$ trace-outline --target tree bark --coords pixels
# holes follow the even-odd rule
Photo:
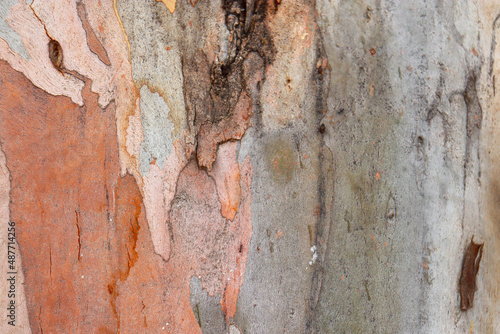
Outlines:
[[[500,5],[493,0],[442,1],[222,0],[105,1],[7,0],[0,3],[0,237],[4,249],[0,269],[7,278],[0,281],[1,333],[432,333],[499,333],[500,223],[498,211],[500,163],[498,123],[500,99],[495,96],[500,52]]]

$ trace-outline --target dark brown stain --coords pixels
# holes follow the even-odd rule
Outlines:
[[[58,41],[54,40],[55,39],[50,39],[48,46],[49,57],[53,65],[57,70],[62,71],[63,67],[63,53],[62,48]]]
[[[277,11],[280,4],[281,4],[281,0],[274,0],[274,9]]]
[[[323,123],[319,125],[318,131],[322,134],[324,134],[326,130],[326,127]]]
[[[117,299],[119,295],[118,290],[116,285],[116,281],[111,284],[108,284],[108,290],[110,297],[110,301],[116,323],[116,330],[118,334],[120,331],[120,317],[117,310]]]
[[[117,249],[119,256],[120,279],[123,283],[127,278],[131,269],[135,264],[138,259],[138,254],[136,250],[138,234],[140,229],[139,220],[142,202],[140,197],[137,197],[138,194],[127,191],[122,191],[129,188],[134,185],[135,181],[131,176],[126,178],[119,178],[115,190],[116,215],[114,221],[116,222],[117,240],[118,244]]]
[[[472,71],[469,75],[467,82],[466,87],[464,94],[464,100],[466,105],[467,125],[467,136],[470,138],[481,129],[482,119],[482,108],[479,101],[476,85],[477,79],[476,73]]]
[[[477,289],[476,283],[476,279],[478,272],[482,254],[484,244],[475,244],[472,237],[471,241],[465,253],[463,263],[461,276],[459,284],[460,293],[461,297],[461,310],[465,311],[473,306],[474,294]]]

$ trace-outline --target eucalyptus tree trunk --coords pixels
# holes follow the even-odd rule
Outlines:
[[[113,0],[3,0],[0,7],[0,233],[2,247],[0,291],[2,333],[462,333],[496,333],[500,331],[500,217],[497,209],[500,198],[499,99],[495,95],[500,53],[500,4],[494,0],[443,1],[233,0]]]

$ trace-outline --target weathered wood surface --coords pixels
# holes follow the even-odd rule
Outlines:
[[[497,1],[344,1],[176,0],[110,1],[5,0],[0,3],[0,246],[6,250],[8,221],[15,221],[17,242],[16,327],[9,326],[6,311],[0,315],[1,333],[370,333],[495,333],[499,331],[500,234],[498,208],[500,168],[497,81],[500,76],[500,6]],[[466,251],[472,236],[481,247],[482,261],[474,285],[466,291],[474,306],[462,311],[459,284]],[[9,282],[0,280],[0,309],[7,310]],[[6,252],[0,259],[1,276],[8,272]]]

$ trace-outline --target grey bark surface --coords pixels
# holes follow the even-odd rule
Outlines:
[[[311,94],[317,100],[307,112],[313,120],[324,104],[328,112],[315,126],[325,125],[325,136],[318,136],[315,127],[304,129],[292,126],[271,135],[265,130],[251,130],[243,142],[258,166],[255,171],[264,170],[268,146],[277,145],[299,159],[303,151],[312,153],[311,165],[316,177],[313,183],[305,176],[310,172],[307,167],[297,168],[286,184],[273,182],[265,171],[255,173],[254,232],[245,282],[241,291],[235,320],[246,333],[272,332],[343,333],[457,333],[472,330],[479,333],[494,333],[498,331],[497,284],[488,285],[498,279],[494,251],[498,244],[498,229],[491,235],[484,215],[481,188],[481,164],[491,164],[481,147],[484,110],[491,91],[489,66],[494,62],[488,46],[493,42],[481,27],[493,24],[482,17],[480,5],[471,1],[450,2],[440,1],[369,2],[361,1],[316,1],[317,19],[329,65],[329,89],[327,98],[311,86]],[[458,285],[464,254],[472,235],[485,243],[485,253],[490,254],[480,269],[474,308],[461,312]],[[316,221],[308,217],[308,209],[319,204],[321,213]],[[287,231],[288,237],[276,242],[271,237],[280,229]],[[317,262],[310,267],[312,245],[319,251]],[[310,237],[306,225],[314,230],[315,237]],[[267,200],[268,194],[278,199]],[[308,196],[316,198],[308,203]],[[255,251],[259,246],[266,251]]]

